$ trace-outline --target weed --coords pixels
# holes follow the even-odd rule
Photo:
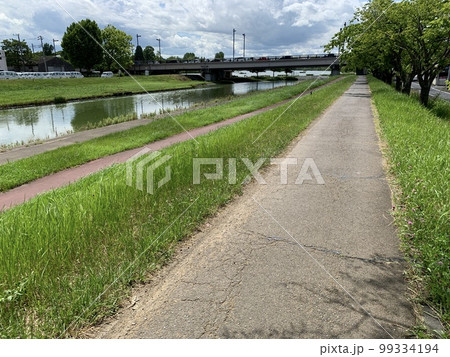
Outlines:
[[[374,102],[379,114],[382,133],[388,145],[388,154],[391,170],[399,186],[399,191],[396,196],[397,203],[394,212],[405,251],[408,257],[411,270],[409,274],[413,284],[420,287],[418,291],[422,300],[432,305],[439,312],[448,329],[450,321],[450,144],[450,122],[446,114],[444,119],[438,113],[446,112],[435,107],[447,107],[448,104],[434,103],[429,110],[420,105],[416,99],[401,94],[379,81],[370,78],[369,82],[373,95]]]

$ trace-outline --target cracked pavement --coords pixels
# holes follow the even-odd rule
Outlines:
[[[399,241],[389,212],[391,208],[391,193],[383,171],[382,157],[372,115],[369,89],[365,77],[359,77],[353,86],[299,137],[292,144],[282,157],[298,158],[298,165],[289,165],[288,185],[282,185],[279,167],[274,165],[262,173],[268,185],[248,184],[244,193],[201,228],[200,232],[181,245],[172,262],[160,271],[151,283],[134,290],[131,304],[93,330],[90,336],[103,338],[404,338],[415,321],[412,308],[407,299],[406,283],[403,279],[404,262],[398,248]],[[313,158],[326,184],[320,186],[313,177],[296,186],[295,182],[305,158]]]

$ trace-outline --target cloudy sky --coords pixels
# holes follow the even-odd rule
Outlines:
[[[343,24],[351,18],[356,8],[360,7],[367,1],[363,0],[26,0],[3,0],[0,9],[0,40],[12,38],[20,34],[21,39],[25,39],[30,47],[34,43],[35,49],[39,45],[38,36],[43,36],[45,42],[51,43],[53,39],[61,40],[66,29],[72,22],[87,18],[96,21],[101,28],[111,24],[133,36],[133,44],[136,44],[136,34],[142,35],[139,39],[141,46],[151,45],[157,49],[158,45],[156,39],[160,37],[163,56],[177,55],[181,56],[187,52],[192,52],[201,57],[212,58],[216,52],[223,51],[227,57],[232,57],[232,29],[236,28],[236,56],[242,55],[243,41],[242,33],[246,33],[246,56],[284,55],[291,54],[323,53],[322,47]],[[57,41],[57,50],[61,49]]]

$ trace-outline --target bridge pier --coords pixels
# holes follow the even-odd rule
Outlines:
[[[331,66],[331,76],[341,75],[339,74],[341,74],[340,70],[340,66],[339,64],[335,64]]]
[[[202,74],[206,81],[216,82],[218,81],[227,80],[231,79],[232,75],[232,70],[216,69],[211,69],[207,67],[203,68],[202,69]]]

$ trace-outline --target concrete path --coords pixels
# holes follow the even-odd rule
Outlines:
[[[5,151],[0,153],[0,165],[36,155],[62,147],[77,143],[88,141],[99,137],[145,125],[153,121],[155,119],[140,119],[103,127],[74,133],[51,139],[39,144],[26,146],[22,146]]]
[[[390,190],[385,177],[371,110],[369,90],[364,77],[360,78],[302,137],[297,139],[283,157],[298,158],[299,165],[289,165],[288,185],[281,184],[280,166],[273,166],[263,174],[268,185],[251,184],[246,187],[244,194],[203,227],[201,231],[182,245],[173,262],[161,271],[151,284],[136,289],[128,306],[90,333],[89,337],[108,338],[394,338],[404,337],[408,328],[415,323],[411,305],[407,301],[405,283],[402,276],[404,264],[398,249],[399,242],[390,215],[391,203]],[[326,184],[320,185],[310,169],[312,180],[306,180],[301,184],[294,184],[306,158],[313,158]]]
[[[119,153],[94,160],[87,163],[52,174],[33,181],[5,192],[0,192],[0,211],[8,209],[17,205],[21,204],[42,193],[66,186],[85,177],[102,170],[115,164],[123,163],[142,150],[147,149],[154,151],[163,149],[177,143],[193,139],[198,136],[203,135],[223,127],[251,117],[288,102],[284,101],[268,107],[219,122],[180,133],[158,141],[153,142],[143,147],[125,151]]]

